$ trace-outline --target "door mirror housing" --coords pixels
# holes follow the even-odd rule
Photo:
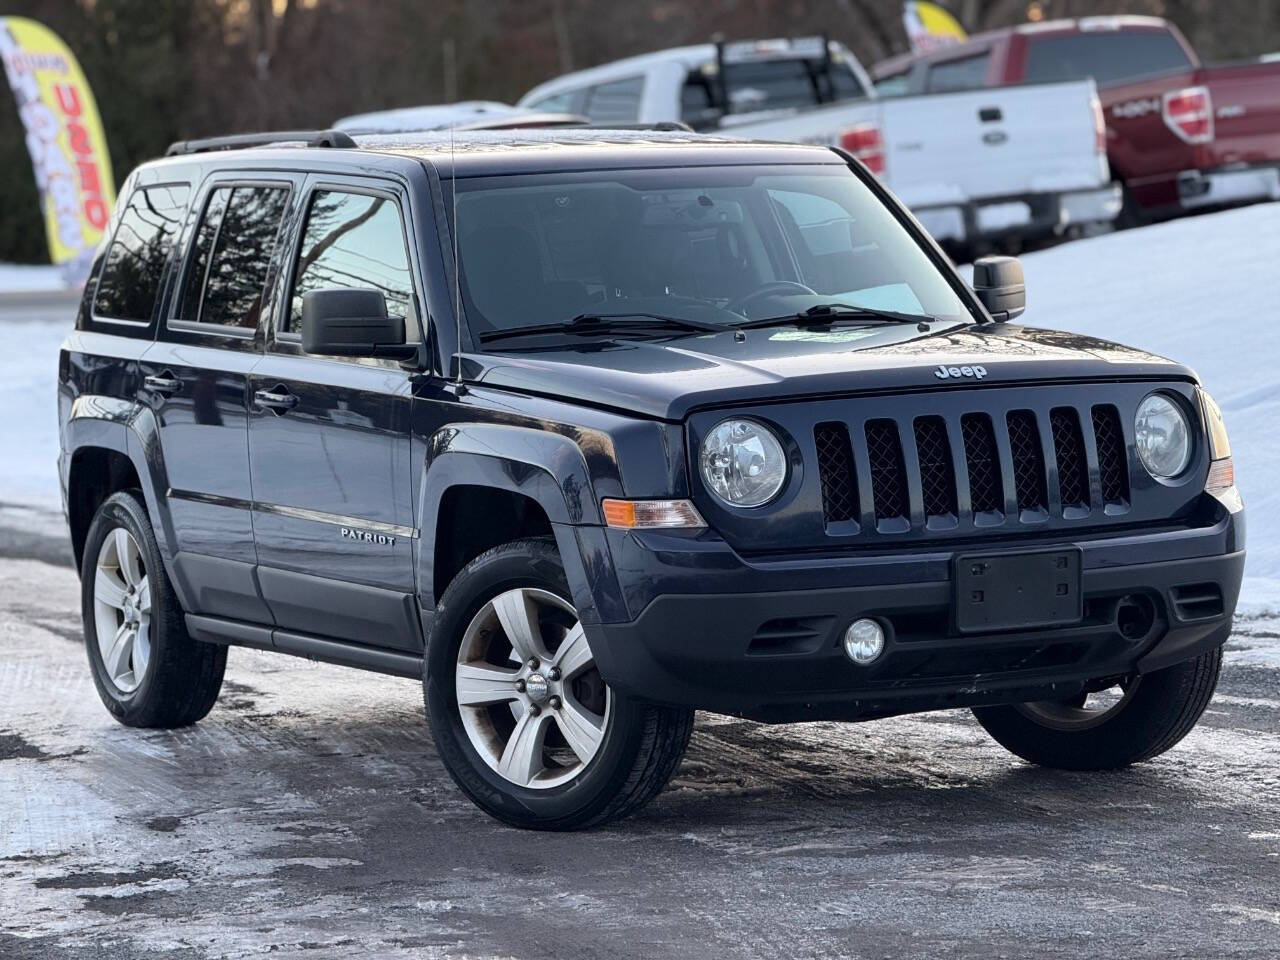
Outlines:
[[[1023,269],[1018,258],[1003,256],[987,256],[975,260],[973,266],[973,289],[978,298],[997,323],[1012,320],[1024,313],[1026,306],[1026,296]]]
[[[369,289],[321,289],[305,293],[302,298],[302,347],[305,352],[311,354],[369,358],[410,359],[417,356],[417,345],[405,343],[405,318],[387,316],[385,297],[380,291]]]

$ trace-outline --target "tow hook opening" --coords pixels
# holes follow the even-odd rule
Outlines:
[[[1117,604],[1115,619],[1117,629],[1124,638],[1131,641],[1138,641],[1146,638],[1154,627],[1156,616],[1155,604],[1148,596],[1141,594],[1130,594],[1121,597]]]

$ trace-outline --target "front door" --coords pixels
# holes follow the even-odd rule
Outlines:
[[[300,339],[301,295],[309,290],[339,288],[377,289],[385,296],[388,314],[405,317],[408,338],[420,338],[400,194],[392,185],[360,180],[313,181],[308,184],[304,215],[292,251],[287,291],[262,360],[250,377],[249,449],[260,588],[279,628],[306,635],[416,651],[422,649],[413,568],[414,513],[410,461],[411,374],[394,361],[313,356],[302,353]]]
[[[178,291],[157,340],[140,360],[145,400],[155,410],[159,444],[148,454],[162,458],[172,530],[167,532],[174,551],[174,574],[189,612],[270,624],[270,614],[258,595],[252,572],[256,561],[252,530],[250,474],[247,447],[247,376],[262,354],[262,318],[275,267],[277,239],[293,185],[286,177],[277,181],[215,181],[206,188],[198,208],[201,212],[190,239]]]

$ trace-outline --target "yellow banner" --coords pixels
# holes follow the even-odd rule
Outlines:
[[[924,53],[967,40],[967,34],[953,15],[935,3],[914,0],[904,4],[904,24],[914,53]]]
[[[94,98],[76,58],[57,35],[41,24],[22,17],[0,17],[0,57],[20,112],[42,202],[51,260],[56,264],[66,264],[82,278],[108,224],[116,195],[104,133]]]

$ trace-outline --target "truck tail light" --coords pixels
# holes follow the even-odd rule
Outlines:
[[[1190,144],[1201,144],[1211,142],[1214,137],[1214,122],[1212,100],[1209,89],[1203,85],[1166,92],[1163,97],[1163,117],[1166,124],[1180,139]]]
[[[1100,154],[1105,154],[1107,150],[1107,131],[1103,109],[1100,100],[1095,93],[1091,104],[1093,109],[1096,151]]]
[[[841,146],[866,166],[871,173],[882,178],[886,170],[886,162],[883,139],[877,126],[870,124],[861,124],[841,132],[839,140]]]

